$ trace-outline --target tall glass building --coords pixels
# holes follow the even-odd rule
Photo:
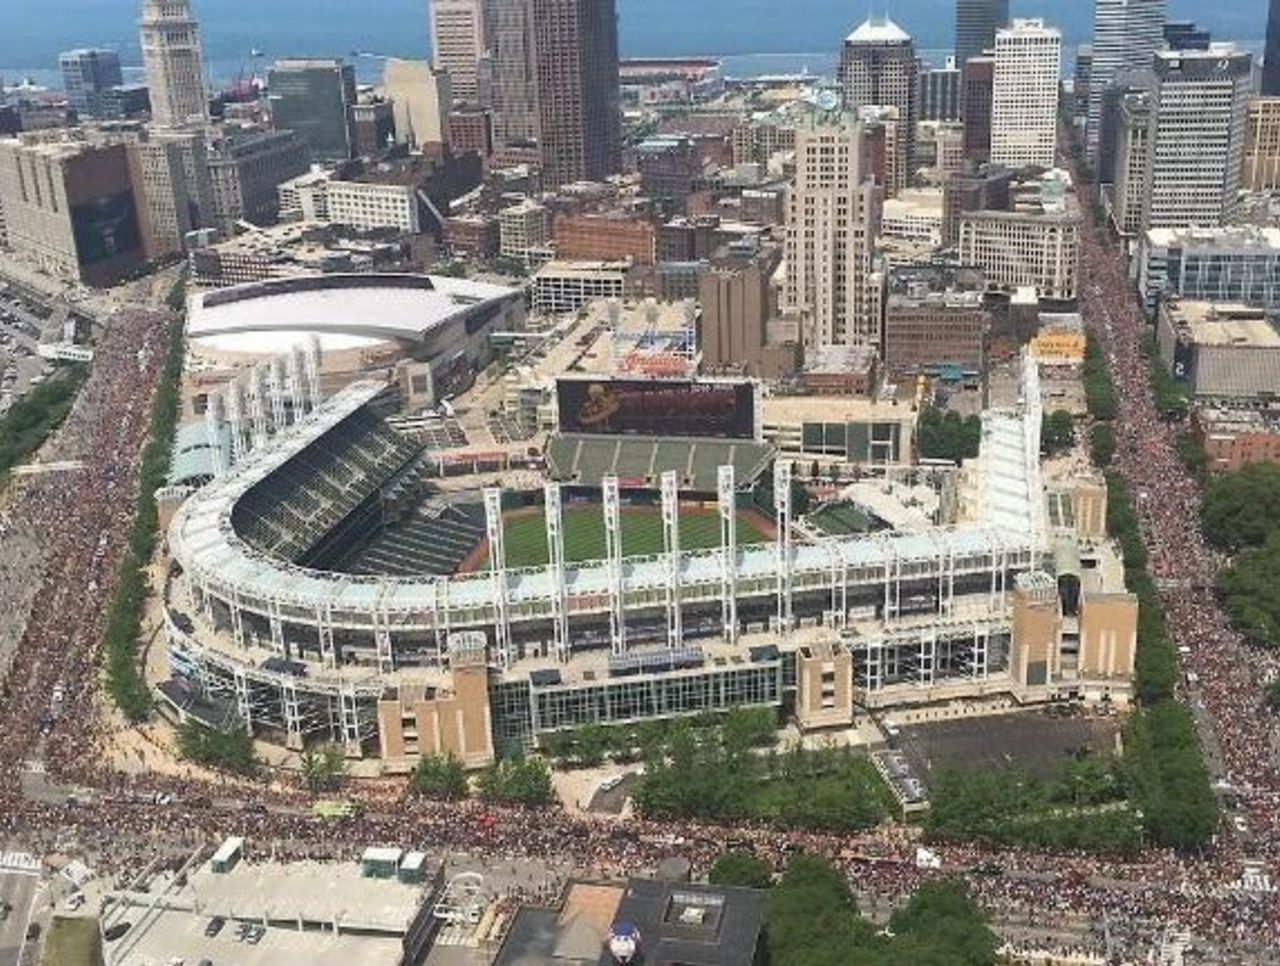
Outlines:
[[[994,47],[996,31],[1009,22],[1009,0],[956,0],[955,52],[957,65],[962,71],[968,58],[977,56]]]

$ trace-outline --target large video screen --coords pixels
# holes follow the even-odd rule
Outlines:
[[[92,265],[136,250],[142,245],[132,192],[124,191],[114,195],[99,197],[73,207],[71,214],[77,254],[81,265]]]
[[[561,379],[557,385],[560,431],[568,433],[702,437],[751,439],[755,431],[755,392],[752,383],[698,382],[683,380]]]

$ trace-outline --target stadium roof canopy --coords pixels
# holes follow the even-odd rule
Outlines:
[[[230,351],[284,352],[299,341],[299,336],[320,336],[324,348],[351,348],[378,342],[424,342],[437,328],[492,303],[512,297],[517,291],[508,287],[442,276],[358,274],[338,274],[321,276],[276,279],[194,294],[189,301],[187,333],[189,340],[210,341],[217,348]]]
[[[189,498],[176,515],[169,537],[174,558],[210,591],[235,597],[246,607],[259,602],[316,613],[330,608],[376,621],[379,615],[434,612],[446,599],[451,606],[492,607],[494,584],[489,574],[424,577],[357,576],[310,569],[256,551],[235,533],[230,520],[235,503],[251,488],[376,397],[384,389],[379,382],[354,382]],[[831,537],[794,545],[792,562],[796,573],[832,573],[842,567],[890,571],[907,560],[994,558],[1010,552],[1042,553],[1045,541],[1044,512],[1039,467],[1040,408],[1038,376],[1034,361],[1027,360],[1023,381],[1024,403],[1020,410],[987,415],[978,467],[981,512],[971,524],[914,531]],[[512,607],[552,599],[556,593],[555,573],[548,566],[508,571],[507,598]],[[569,595],[607,595],[611,586],[607,562],[595,561],[564,567],[564,582]],[[735,567],[739,580],[773,578],[780,567],[775,544],[739,547]],[[684,585],[715,583],[721,573],[721,553],[718,549],[681,552],[679,564]],[[665,587],[667,562],[654,556],[625,559],[622,567],[624,584],[631,589]]]

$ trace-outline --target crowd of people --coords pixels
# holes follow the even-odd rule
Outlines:
[[[591,876],[633,874],[676,852],[704,872],[726,848],[748,848],[780,869],[797,849],[825,854],[845,867],[859,894],[897,902],[938,870],[917,865],[918,830],[893,824],[851,836],[586,816],[405,797],[393,806],[372,805],[358,817],[328,822],[311,817],[302,789],[268,788],[227,780],[221,785],[149,774],[130,778],[104,767],[99,707],[103,621],[133,515],[139,456],[148,426],[149,404],[164,354],[165,314],[123,310],[99,345],[93,371],[55,445],[60,455],[84,458],[84,471],[29,477],[14,485],[0,514],[0,533],[20,533],[42,550],[39,559],[0,558],[0,601],[32,604],[0,693],[0,841],[42,852],[109,839],[110,848],[91,851],[103,870],[131,875],[162,853],[177,855],[234,832],[276,859],[352,857],[361,847],[380,842],[514,859],[527,857]],[[1232,944],[1248,962],[1251,950],[1280,949],[1280,895],[1240,887],[1244,860],[1258,860],[1280,882],[1280,778],[1272,742],[1274,720],[1261,709],[1260,660],[1232,630],[1210,591],[1219,561],[1198,533],[1198,484],[1176,455],[1173,429],[1156,415],[1139,338],[1145,326],[1118,257],[1094,226],[1085,226],[1083,312],[1110,361],[1120,402],[1118,466],[1133,488],[1155,575],[1166,589],[1171,630],[1198,682],[1192,700],[1201,701],[1216,726],[1210,742],[1220,753],[1221,777],[1236,793],[1249,832],[1243,836],[1227,825],[1209,854],[1193,858],[1151,848],[1134,861],[956,845],[933,846],[943,874],[964,871],[976,896],[1000,919],[1028,926],[1079,923],[1079,948],[1141,956],[1168,926],[1182,928],[1209,942]],[[31,796],[23,791],[23,766],[39,759],[55,781],[95,788],[88,800]]]

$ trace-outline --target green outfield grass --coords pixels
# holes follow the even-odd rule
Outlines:
[[[598,505],[577,507],[566,507],[564,511],[565,553],[568,563],[602,559],[606,553],[602,508]],[[548,561],[544,516],[539,512],[521,514],[507,518],[504,534],[507,565],[513,568],[545,565]],[[624,556],[641,556],[659,553],[663,551],[663,533],[660,511],[656,508],[623,509],[622,516],[622,540]],[[680,518],[681,548],[690,550],[718,547],[720,543],[719,519],[714,511],[682,511]],[[737,524],[737,540],[740,545],[763,542],[768,539],[751,514],[739,512]]]

